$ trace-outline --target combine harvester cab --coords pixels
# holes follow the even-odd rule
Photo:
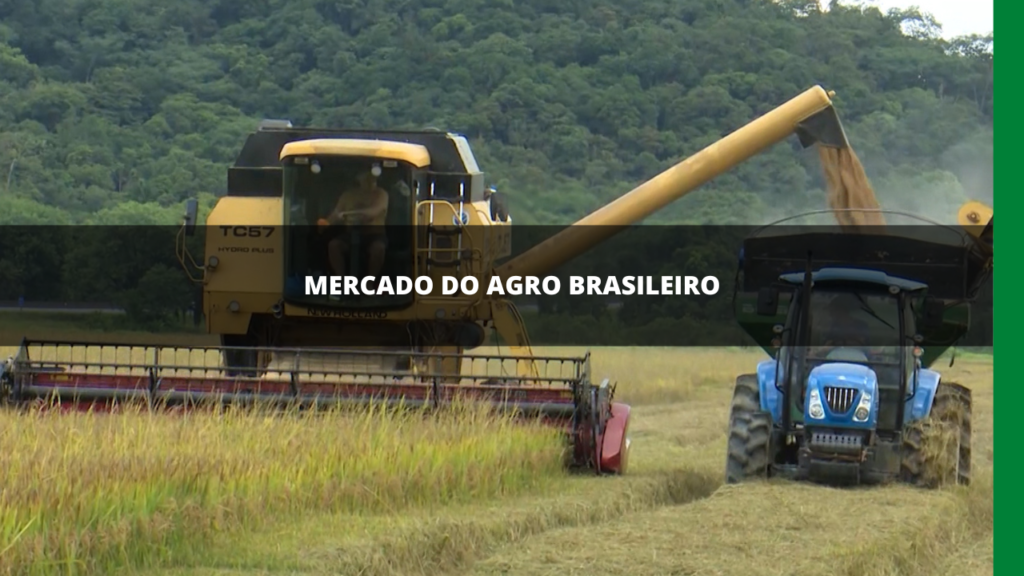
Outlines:
[[[947,380],[929,367],[969,330],[970,304],[991,276],[991,244],[980,250],[976,233],[929,223],[924,238],[902,237],[881,227],[852,234],[823,228],[749,237],[742,247],[735,305],[738,322],[772,358],[757,365],[756,372],[738,376],[732,401],[726,473],[728,483],[777,476],[834,485],[873,484],[898,481],[931,488],[950,481],[968,484],[971,472],[971,391]]]

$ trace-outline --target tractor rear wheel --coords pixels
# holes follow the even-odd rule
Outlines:
[[[757,375],[748,374],[737,377],[731,406],[726,469],[726,482],[732,484],[758,478],[765,479],[769,476],[771,457],[771,444],[772,422],[770,413],[761,410]]]
[[[912,423],[905,432],[903,442],[902,475],[905,482],[925,488],[937,488],[945,484],[954,482],[965,487],[970,484],[972,456],[972,397],[970,389],[955,383],[942,382],[937,388],[931,412],[924,420]]]

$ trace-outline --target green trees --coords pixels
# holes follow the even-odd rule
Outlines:
[[[392,127],[436,126],[466,133],[494,182],[511,194],[517,223],[567,223],[813,84],[835,89],[846,126],[887,207],[918,209],[934,187],[944,202],[990,195],[992,100],[991,38],[939,39],[931,22],[917,13],[833,6],[825,13],[812,1],[676,0],[477,2],[462,0],[413,0],[396,6],[379,0],[226,2],[113,0],[7,0],[0,5],[0,190],[6,199],[18,199],[4,221],[30,222],[42,215],[63,221],[102,221],[98,214],[130,200],[173,223],[178,211],[155,208],[177,206],[190,194],[224,192],[226,169],[246,134],[261,117],[287,117],[298,123]],[[757,221],[808,202],[824,205],[815,158],[781,149],[748,163],[658,216],[664,221]]]

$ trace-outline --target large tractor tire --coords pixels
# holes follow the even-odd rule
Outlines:
[[[736,381],[731,407],[729,426],[728,449],[726,467],[726,483],[733,484],[755,479],[768,479],[770,470],[772,421],[770,413],[761,410],[758,382],[756,374],[740,375]]]
[[[955,383],[941,382],[937,389],[931,412],[928,417],[908,426],[903,439],[902,474],[903,481],[920,487],[932,489],[954,483],[963,486],[969,486],[971,478],[972,450],[972,397],[970,389]]]

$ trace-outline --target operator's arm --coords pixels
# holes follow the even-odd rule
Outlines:
[[[326,219],[332,224],[338,224],[345,214],[349,212],[347,209],[350,203],[349,200],[351,197],[352,191],[344,191],[339,197],[331,213],[327,215]]]

